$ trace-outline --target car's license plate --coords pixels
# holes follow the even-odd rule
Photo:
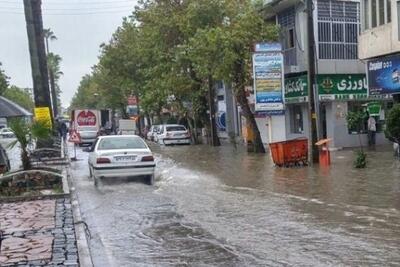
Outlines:
[[[118,161],[132,161],[136,160],[136,156],[115,156],[115,160]]]

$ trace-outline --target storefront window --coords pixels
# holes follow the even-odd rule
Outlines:
[[[290,127],[291,133],[303,133],[304,131],[303,119],[303,115],[301,105],[291,105],[289,106],[290,118]]]
[[[361,132],[359,133],[367,133],[368,131],[368,115],[366,106],[370,102],[366,102],[362,101],[364,102],[348,102],[348,112],[355,112],[360,111],[365,113],[365,118],[363,123],[361,126]],[[386,115],[393,105],[393,102],[389,101],[386,101],[381,103],[381,114],[378,116],[374,116],[374,117],[376,121],[376,127],[377,133],[381,133],[384,132],[385,126],[385,121]],[[348,128],[349,134],[358,134],[357,129],[352,129]]]
[[[348,128],[349,134],[356,134],[363,133],[367,133],[368,125],[368,118],[366,106],[367,102],[348,102],[348,113],[353,112],[361,112],[365,114],[365,117],[363,122],[361,126],[360,124],[360,132],[358,132],[358,129],[356,129]]]

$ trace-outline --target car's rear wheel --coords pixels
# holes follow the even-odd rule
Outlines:
[[[154,174],[146,176],[146,183],[149,185],[154,185]]]

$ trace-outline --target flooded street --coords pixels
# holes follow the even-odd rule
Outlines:
[[[352,169],[353,153],[348,151],[334,153],[331,169],[308,168],[279,169],[274,167],[268,155],[249,155],[240,148],[236,150],[229,146],[214,148],[202,146],[163,147],[152,146],[157,158],[157,174],[155,187],[147,186],[142,182],[129,179],[106,179],[96,188],[88,176],[87,154],[79,149],[78,154],[80,161],[72,163],[72,173],[79,200],[83,218],[89,226],[92,237],[90,244],[95,266],[326,266],[336,265],[355,266],[400,266],[400,162],[394,159],[391,152],[370,152],[368,158],[369,167],[364,170]]]

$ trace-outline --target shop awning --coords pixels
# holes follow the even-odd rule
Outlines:
[[[0,96],[0,118],[20,117],[32,116],[32,113],[29,112],[17,104],[5,98]]]

